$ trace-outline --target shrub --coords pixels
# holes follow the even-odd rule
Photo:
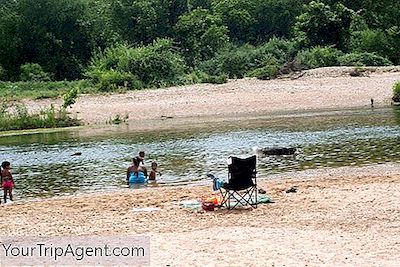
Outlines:
[[[50,81],[50,75],[44,71],[40,65],[35,63],[28,63],[20,66],[20,72],[21,70],[20,79],[22,81]]]
[[[79,89],[80,88],[76,87],[72,89],[63,96],[63,104],[62,106],[64,109],[68,107],[73,105],[76,101],[77,96],[78,98]]]
[[[49,108],[40,111],[39,113],[29,114],[25,106],[23,105],[16,105],[13,112],[8,111],[12,108],[4,104],[3,104],[0,109],[0,131],[15,130],[29,129],[42,128],[49,128],[62,127],[75,126],[80,125],[80,121],[69,117],[67,112],[63,108],[56,110],[52,104]]]
[[[360,53],[365,52],[374,53],[381,56],[387,55],[386,56],[393,54],[392,49],[389,38],[385,32],[381,30],[375,30],[365,29],[365,30],[353,32],[350,42],[350,46],[353,52],[357,52]]]
[[[200,63],[199,69],[210,75],[216,76],[220,75],[225,74],[229,76],[229,78],[243,78],[245,74],[251,67],[254,56],[255,48],[250,45],[239,46],[228,46],[215,57],[213,59]]]
[[[342,66],[385,66],[392,65],[392,62],[385,58],[380,56],[373,53],[364,52],[362,53],[351,53],[343,55],[338,58],[339,64]]]
[[[172,49],[172,41],[167,39],[159,39],[147,46],[142,46],[134,48],[126,45],[119,45],[107,49],[103,52],[98,53],[93,57],[85,75],[92,80],[101,91],[111,91],[123,86],[129,89],[140,89],[146,87],[161,87],[174,85],[182,83],[182,78],[185,72],[185,65],[181,56]]]
[[[338,65],[338,58],[342,53],[338,50],[330,46],[320,47],[322,46],[316,46],[316,47],[298,52],[295,59],[295,64],[302,69],[309,69],[321,67],[333,66]]]
[[[395,94],[400,94],[400,81],[397,81],[393,86],[393,94],[397,95]]]
[[[271,55],[280,63],[278,64],[283,64],[284,62],[291,61],[294,57],[296,53],[295,42],[273,37],[267,42],[257,48],[257,54],[264,55],[270,54]]]
[[[397,81],[393,86],[393,96],[392,100],[395,102],[400,103],[400,81]]]
[[[250,45],[236,46],[228,46],[215,57],[211,60],[205,61],[200,64],[199,69],[210,75],[217,75],[226,74],[230,78],[242,78],[253,71],[253,70],[272,65],[281,65],[288,60],[294,52],[294,43],[281,39],[273,38],[259,47],[254,47]]]
[[[220,74],[222,75],[208,75],[203,78],[201,82],[202,83],[222,84],[227,82],[228,80],[228,76],[224,74]]]
[[[109,91],[116,91],[121,88],[128,89],[141,89],[144,87],[143,83],[139,80],[137,76],[127,72],[120,72],[116,71],[112,70],[108,70],[101,72],[99,72],[96,78],[97,82],[97,86],[99,90],[104,92]]]
[[[264,80],[272,79],[277,77],[279,73],[279,67],[276,65],[268,65],[254,70],[249,73],[250,78],[251,77],[255,77],[259,79]]]

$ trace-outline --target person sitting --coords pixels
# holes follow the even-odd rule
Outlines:
[[[139,163],[136,157],[132,159],[132,164],[127,170],[127,183],[130,184],[135,184],[144,183],[146,182],[146,178],[143,172],[139,167]]]

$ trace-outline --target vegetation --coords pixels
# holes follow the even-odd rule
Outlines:
[[[399,103],[400,103],[400,81],[396,82],[393,86],[393,98],[392,98],[394,102]]]
[[[400,26],[397,21],[400,16],[400,2],[387,0],[376,1],[356,0],[179,0],[172,1],[156,0],[36,0],[34,5],[31,0],[1,0],[0,11],[0,93],[3,97],[17,99],[23,97],[41,98],[63,96],[78,85],[82,93],[133,90],[201,82],[221,83],[230,78],[254,77],[269,79],[294,70],[328,66],[350,65],[355,66],[400,64]]]
[[[53,105],[48,108],[43,110],[38,113],[33,114],[29,114],[26,107],[20,104],[19,105],[11,106],[3,103],[0,107],[0,131],[15,130],[29,129],[42,128],[52,128],[61,127],[76,126],[81,124],[77,119],[70,118],[65,108],[63,108],[56,110]]]
[[[64,101],[60,108],[56,110],[52,104],[49,108],[44,109],[37,113],[33,113],[29,114],[27,108],[21,104],[12,104],[0,103],[0,131],[45,128],[67,127],[80,125],[80,121],[78,119],[70,117],[66,109],[70,106],[75,103],[79,88],[74,88],[64,96]]]

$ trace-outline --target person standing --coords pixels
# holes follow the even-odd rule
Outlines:
[[[14,188],[14,180],[12,175],[10,171],[11,167],[11,166],[10,162],[6,161],[3,161],[1,165],[2,169],[0,173],[0,183],[3,189],[4,195],[4,203],[7,203],[7,195],[9,195],[10,201],[13,201],[12,189]]]

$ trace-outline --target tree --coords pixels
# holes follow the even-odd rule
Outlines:
[[[221,18],[218,15],[214,15],[208,10],[198,8],[186,14],[182,15],[174,28],[175,32],[175,38],[178,42],[182,53],[185,57],[189,65],[192,66],[196,65],[200,61],[205,60],[210,58],[221,48],[225,46],[229,39],[227,27],[223,25]]]
[[[111,7],[111,20],[113,25],[122,38],[132,44],[142,44],[140,43],[148,44],[157,38],[167,36],[171,27],[169,22],[170,14],[169,15],[170,2],[161,0],[113,0]]]
[[[312,1],[307,5],[305,7],[305,12],[296,18],[296,22],[294,26],[294,37],[303,45],[309,47],[320,45],[321,46],[335,45],[340,49],[345,49],[347,45],[347,41],[349,37],[349,30],[354,11],[347,8],[341,3],[336,4],[332,7],[321,2]]]
[[[90,57],[91,51],[89,29],[85,22],[85,7],[80,0],[38,0],[34,2],[27,0],[20,0],[15,2],[13,9],[12,18],[17,20],[10,27],[16,33],[9,35],[15,40],[16,46],[14,49],[18,55],[8,52],[7,54],[12,56],[12,62],[8,63],[14,70],[18,66],[24,63],[37,63],[41,65],[45,71],[54,74],[55,79],[75,79],[81,77],[81,72],[86,62]],[[14,79],[18,74],[13,72]]]
[[[254,27],[255,32],[255,36],[257,43],[260,43],[268,40],[274,36],[279,37],[283,37],[287,38],[290,37],[291,29],[295,22],[296,17],[301,14],[304,4],[309,2],[309,0],[266,0],[264,1],[259,1],[259,4],[256,10],[255,24]]]
[[[13,78],[18,77],[19,69],[19,61],[21,41],[20,38],[19,26],[21,19],[19,15],[15,10],[15,1],[2,1],[0,7],[0,63],[3,67],[4,72],[2,76],[4,80]]]
[[[254,41],[254,31],[255,33],[254,24],[256,23],[255,14],[256,9],[258,1],[238,0],[221,0],[217,1],[213,1],[212,4],[213,4],[212,8],[215,13],[219,15],[222,19],[224,24],[228,27],[229,31],[229,35],[231,39],[237,42],[249,42]]]

